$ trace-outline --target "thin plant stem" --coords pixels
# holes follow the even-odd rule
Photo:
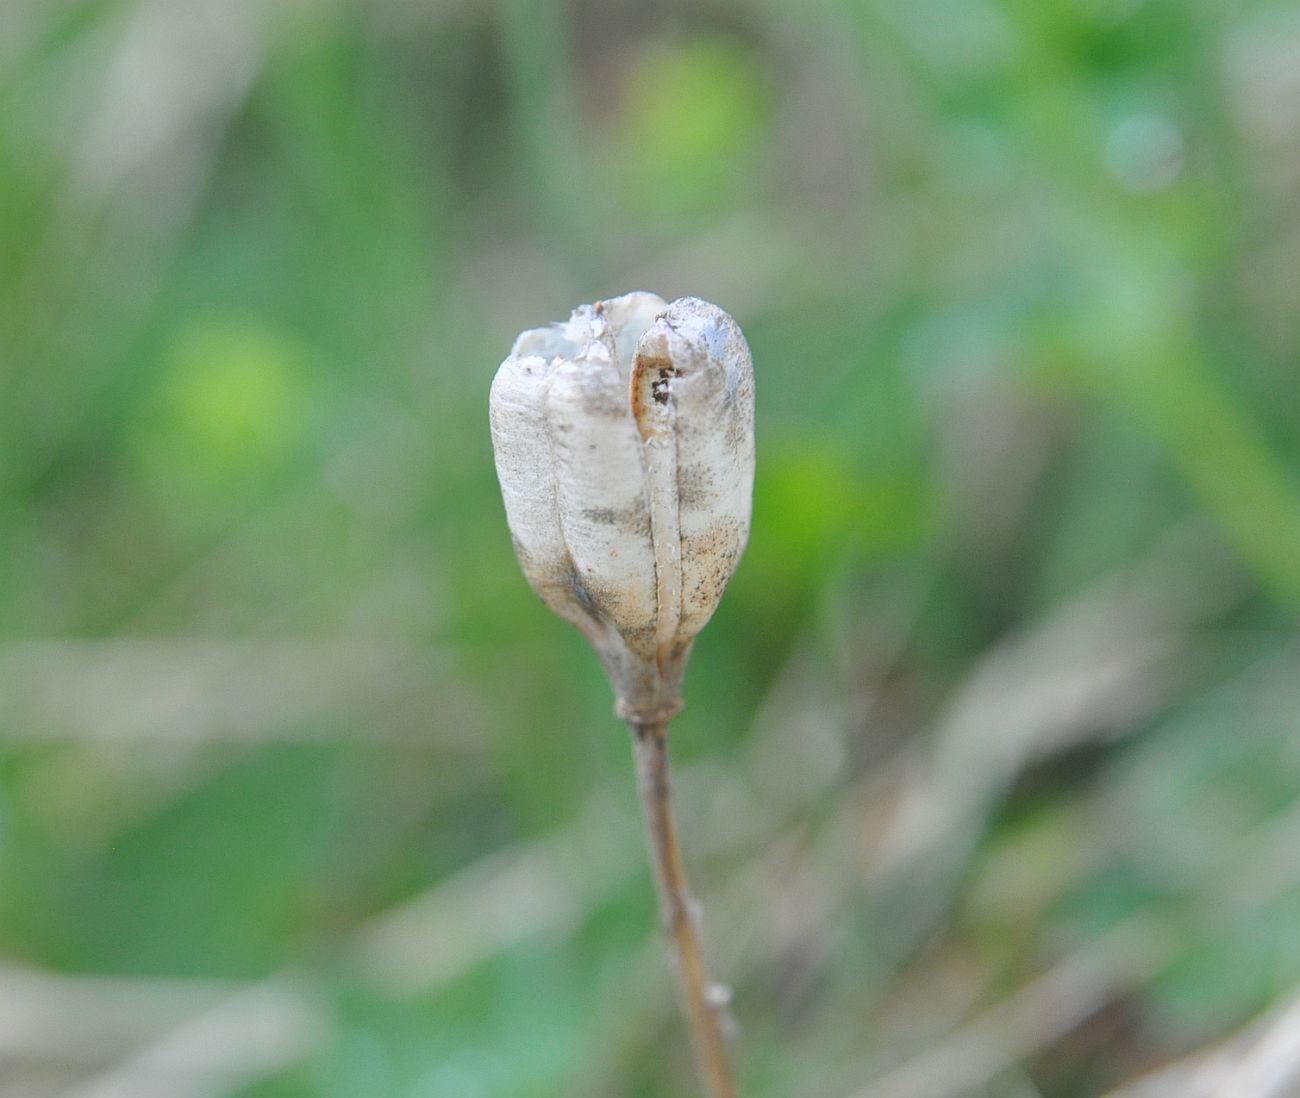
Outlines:
[[[668,751],[668,721],[644,723],[633,720],[629,722],[632,733],[638,783],[662,917],[676,966],[681,1006],[689,1028],[699,1070],[708,1098],[738,1098],[718,1011],[720,1007],[713,982],[706,967],[696,913],[699,908],[690,891],[672,809]]]

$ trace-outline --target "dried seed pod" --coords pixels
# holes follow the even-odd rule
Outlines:
[[[744,337],[728,313],[694,297],[668,304],[652,293],[632,293],[575,310],[568,322],[522,333],[495,377],[490,402],[493,446],[510,529],[524,574],[547,606],[580,628],[594,646],[617,694],[620,716],[663,720],[680,709],[680,683],[692,642],[714,612],[748,538],[754,463],[752,362]]]

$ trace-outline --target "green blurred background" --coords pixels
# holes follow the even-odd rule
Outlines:
[[[742,322],[757,364],[759,466],[751,547],[695,657],[675,738],[683,831],[717,971],[732,986],[747,1095],[885,1098],[1093,1096],[1240,1028],[1300,987],[1300,384],[1300,14],[1290,0],[790,0],[566,4],[519,0],[4,0],[0,5],[0,1095],[84,1098],[649,1098],[694,1093],[645,869],[626,740],[591,652],[529,592],[511,554],[486,431],[488,382],[516,333],[631,288],[713,299]]]

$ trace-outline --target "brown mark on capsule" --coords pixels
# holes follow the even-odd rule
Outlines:
[[[704,508],[715,502],[719,494],[713,473],[708,464],[696,464],[691,466],[679,467],[677,475],[678,491],[681,507],[686,508]]]
[[[647,397],[655,404],[662,406],[668,403],[670,395],[670,382],[672,378],[680,376],[680,372],[669,357],[638,354],[635,359],[631,377],[631,401],[633,415],[643,439],[654,433],[647,418]]]
[[[699,534],[682,537],[682,553],[684,558],[707,563],[706,567],[696,575],[689,594],[696,602],[716,604],[732,576],[744,545],[745,533],[743,525],[733,519],[718,519]]]
[[[616,527],[622,532],[634,537],[648,537],[650,533],[650,522],[648,513],[643,503],[639,502],[635,505],[622,509],[608,508],[585,508],[582,512],[582,517],[592,523]]]

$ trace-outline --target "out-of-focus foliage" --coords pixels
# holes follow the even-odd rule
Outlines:
[[[1300,12],[1283,0],[1227,5],[1179,0],[828,0],[693,4],[271,0],[7,0],[0,18],[0,1087],[6,1094],[277,1098],[648,1098],[689,1092],[689,1058],[659,946],[624,740],[591,652],[532,598],[512,557],[487,443],[486,386],[516,332],[636,287],[715,300],[745,326],[759,375],[759,469],[751,550],[696,654],[676,735],[683,829],[718,969],[733,985],[747,1095],[1090,1096],[1243,1025],[1300,985],[1300,277]]]

